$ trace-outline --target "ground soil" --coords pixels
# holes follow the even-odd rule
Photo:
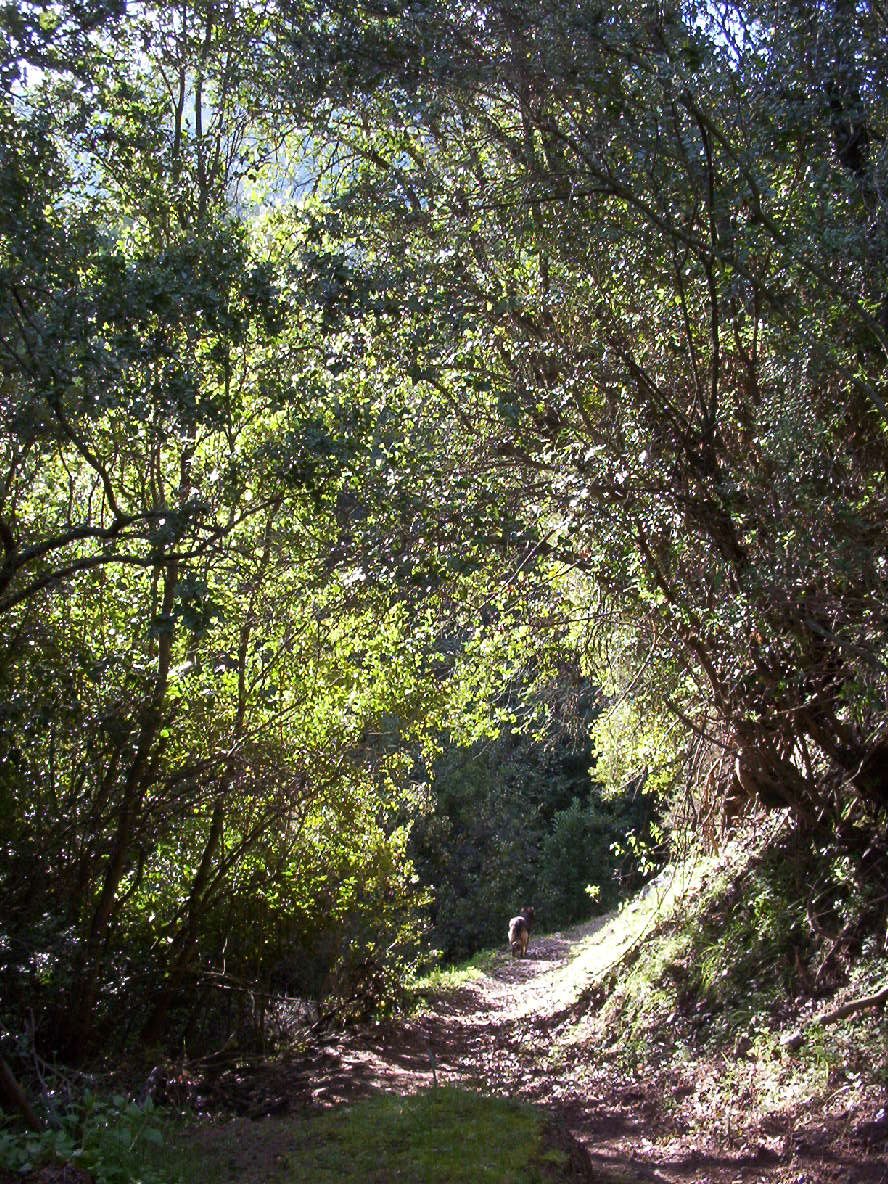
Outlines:
[[[355,1100],[377,1090],[406,1093],[450,1082],[525,1099],[549,1109],[558,1137],[572,1142],[587,1180],[626,1184],[645,1181],[689,1184],[888,1184],[888,1098],[882,1090],[837,1091],[816,1105],[773,1099],[765,1106],[756,1090],[753,1067],[745,1076],[740,1052],[728,1061],[649,1064],[630,1072],[574,1034],[581,1029],[577,971],[617,955],[601,920],[567,933],[535,938],[523,960],[504,954],[491,970],[461,989],[431,999],[423,1015],[400,1022],[377,1025],[346,1037],[334,1035],[282,1060],[222,1069],[191,1087],[207,1092],[211,1108],[222,1099],[255,1119],[297,1108],[330,1107]],[[266,1122],[251,1125],[265,1128],[260,1140],[246,1131],[238,1146],[247,1160],[274,1153]],[[729,1070],[738,1085],[730,1103],[725,1105],[724,1079]],[[242,1178],[262,1178],[244,1170]]]

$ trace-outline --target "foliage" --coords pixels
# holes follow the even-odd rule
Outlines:
[[[403,4],[384,14],[359,8],[348,28],[356,50],[317,139],[338,161],[326,222],[351,262],[347,301],[337,292],[335,317],[370,335],[372,360],[407,360],[413,398],[386,402],[392,414],[411,424],[420,406],[448,443],[427,502],[460,507],[462,531],[445,509],[421,537],[449,556],[507,528],[517,572],[539,557],[587,588],[591,634],[608,633],[607,621],[632,639],[644,686],[686,728],[736,757],[735,790],[804,818],[884,808],[884,476],[885,104],[876,80],[885,64],[880,17],[872,5],[668,4],[655,10],[589,2],[571,8],[541,0],[521,12],[494,0],[482,8]],[[341,364],[361,383],[374,380],[363,360],[340,348]],[[395,312],[380,298],[394,289],[401,295]],[[514,598],[540,605],[516,580]],[[360,52],[379,51],[366,69]]]
[[[173,10],[163,6],[81,28],[75,72],[50,50],[53,28],[19,27],[43,73],[4,96],[0,298],[3,350],[0,516],[0,684],[2,688],[0,875],[5,900],[1,968],[5,1018],[13,1027],[33,1007],[41,1044],[77,1056],[111,1037],[163,1041],[257,1038],[269,995],[348,999],[357,991],[366,1010],[388,994],[417,949],[416,916],[423,899],[413,883],[400,816],[410,735],[443,698],[434,671],[434,611],[412,620],[391,596],[364,596],[339,515],[348,442],[333,438],[340,407],[334,379],[320,367],[285,259],[292,245],[272,219],[246,218],[234,197],[269,148],[258,94],[249,96],[260,30],[246,9],[238,20],[200,2]],[[402,721],[403,738],[380,752],[367,739],[393,715]],[[83,15],[59,11],[58,49]]]
[[[97,1184],[129,1184],[136,1179],[143,1184],[163,1184],[169,1177],[144,1165],[146,1157],[150,1158],[150,1150],[163,1144],[166,1136],[165,1125],[149,1103],[140,1106],[119,1096],[105,1098],[87,1092],[79,1103],[68,1107],[55,1125],[40,1133],[18,1134],[8,1130],[0,1130],[0,1168],[10,1172],[25,1173],[45,1165],[72,1164],[88,1172]]]
[[[525,905],[533,904],[538,924],[547,931],[608,909],[638,882],[639,858],[625,849],[626,832],[633,831],[655,848],[651,827],[657,803],[635,788],[605,797],[597,781],[592,750],[586,731],[596,703],[588,685],[577,690],[566,671],[543,699],[544,722],[533,732],[503,731],[499,738],[459,749],[448,746],[433,768],[427,811],[414,824],[410,848],[419,878],[433,892],[431,942],[447,959],[463,958],[478,949],[503,944],[510,917]],[[559,718],[554,707],[560,695],[570,699],[569,715]]]

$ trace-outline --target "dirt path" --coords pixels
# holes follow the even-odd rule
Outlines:
[[[612,963],[646,926],[647,905],[641,900],[627,914],[611,915],[572,930],[533,939],[526,959],[501,958],[490,971],[459,990],[433,1000],[424,1015],[409,1022],[387,1026],[327,1049],[328,1067],[313,1083],[312,1101],[327,1106],[377,1088],[405,1093],[443,1082],[469,1085],[542,1104],[559,1116],[589,1155],[591,1180],[621,1184],[649,1181],[677,1184],[888,1184],[888,1162],[862,1124],[838,1110],[834,1119],[781,1109],[779,1120],[763,1114],[760,1122],[744,1122],[743,1098],[738,1095],[737,1117],[719,1112],[706,1121],[707,1089],[737,1065],[723,1063],[625,1073],[612,1060],[594,1058],[576,1037],[579,995],[590,977]]]
[[[875,1141],[859,1113],[849,1116],[840,1109],[812,1120],[803,1107],[751,1114],[755,1096],[754,1067],[748,1067],[749,1106],[738,1078],[736,1105],[724,1109],[724,1075],[739,1072],[737,1058],[728,1063],[649,1066],[630,1074],[618,1068],[618,1057],[598,1057],[583,1038],[581,992],[592,976],[612,963],[644,928],[657,902],[640,900],[628,909],[566,932],[533,939],[526,960],[503,955],[491,969],[460,989],[435,997],[419,1018],[334,1038],[299,1058],[278,1062],[270,1081],[267,1066],[262,1072],[261,1103],[254,1117],[303,1105],[328,1108],[379,1090],[405,1094],[445,1083],[473,1086],[544,1105],[564,1123],[589,1156],[590,1181],[618,1184],[652,1181],[674,1184],[888,1184],[888,1168],[881,1133]]]

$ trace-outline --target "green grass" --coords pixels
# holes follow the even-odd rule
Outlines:
[[[339,1108],[314,1117],[295,1116],[258,1123],[239,1120],[222,1127],[180,1133],[152,1155],[151,1171],[163,1170],[171,1184],[349,1184],[473,1184],[552,1184],[568,1161],[564,1152],[546,1144],[545,1114],[525,1104],[447,1087],[405,1097],[381,1094],[347,1109]]]
[[[502,952],[497,950],[484,950],[478,952],[464,962],[450,967],[436,967],[412,984],[411,990],[415,998],[421,1002],[431,995],[438,995],[457,990],[487,975],[503,957]]]
[[[423,1184],[458,1184],[489,1180],[490,1184],[543,1180],[538,1160],[543,1153],[542,1119],[528,1108],[511,1102],[450,1089],[441,1089],[405,1098],[380,1097],[341,1115],[327,1115],[310,1130],[304,1128],[297,1156],[298,1168],[290,1177],[293,1181],[344,1182],[403,1180]]]

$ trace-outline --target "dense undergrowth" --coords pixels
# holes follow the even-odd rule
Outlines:
[[[153,1106],[150,1099],[140,1104],[118,1094],[103,1096],[91,1091],[85,1091],[59,1108],[48,1099],[45,1129],[25,1133],[10,1126],[0,1127],[0,1181],[14,1180],[55,1179],[52,1170],[65,1164],[69,1170],[64,1184],[131,1184],[169,1184],[168,1144],[172,1126],[169,1118]]]
[[[645,935],[584,996],[573,1056],[614,1063],[631,1075],[649,1076],[676,1070],[692,1079],[710,1072],[726,1098],[743,1078],[747,1102],[754,1110],[779,1097],[813,1098],[833,1091],[888,1087],[888,1048],[883,1017],[877,1006],[862,1006],[835,1020],[829,1014],[841,1004],[865,999],[886,985],[887,846],[873,843],[856,852],[814,833],[778,827],[770,839],[749,833],[729,846],[721,857],[702,862],[688,889],[654,921]]]

